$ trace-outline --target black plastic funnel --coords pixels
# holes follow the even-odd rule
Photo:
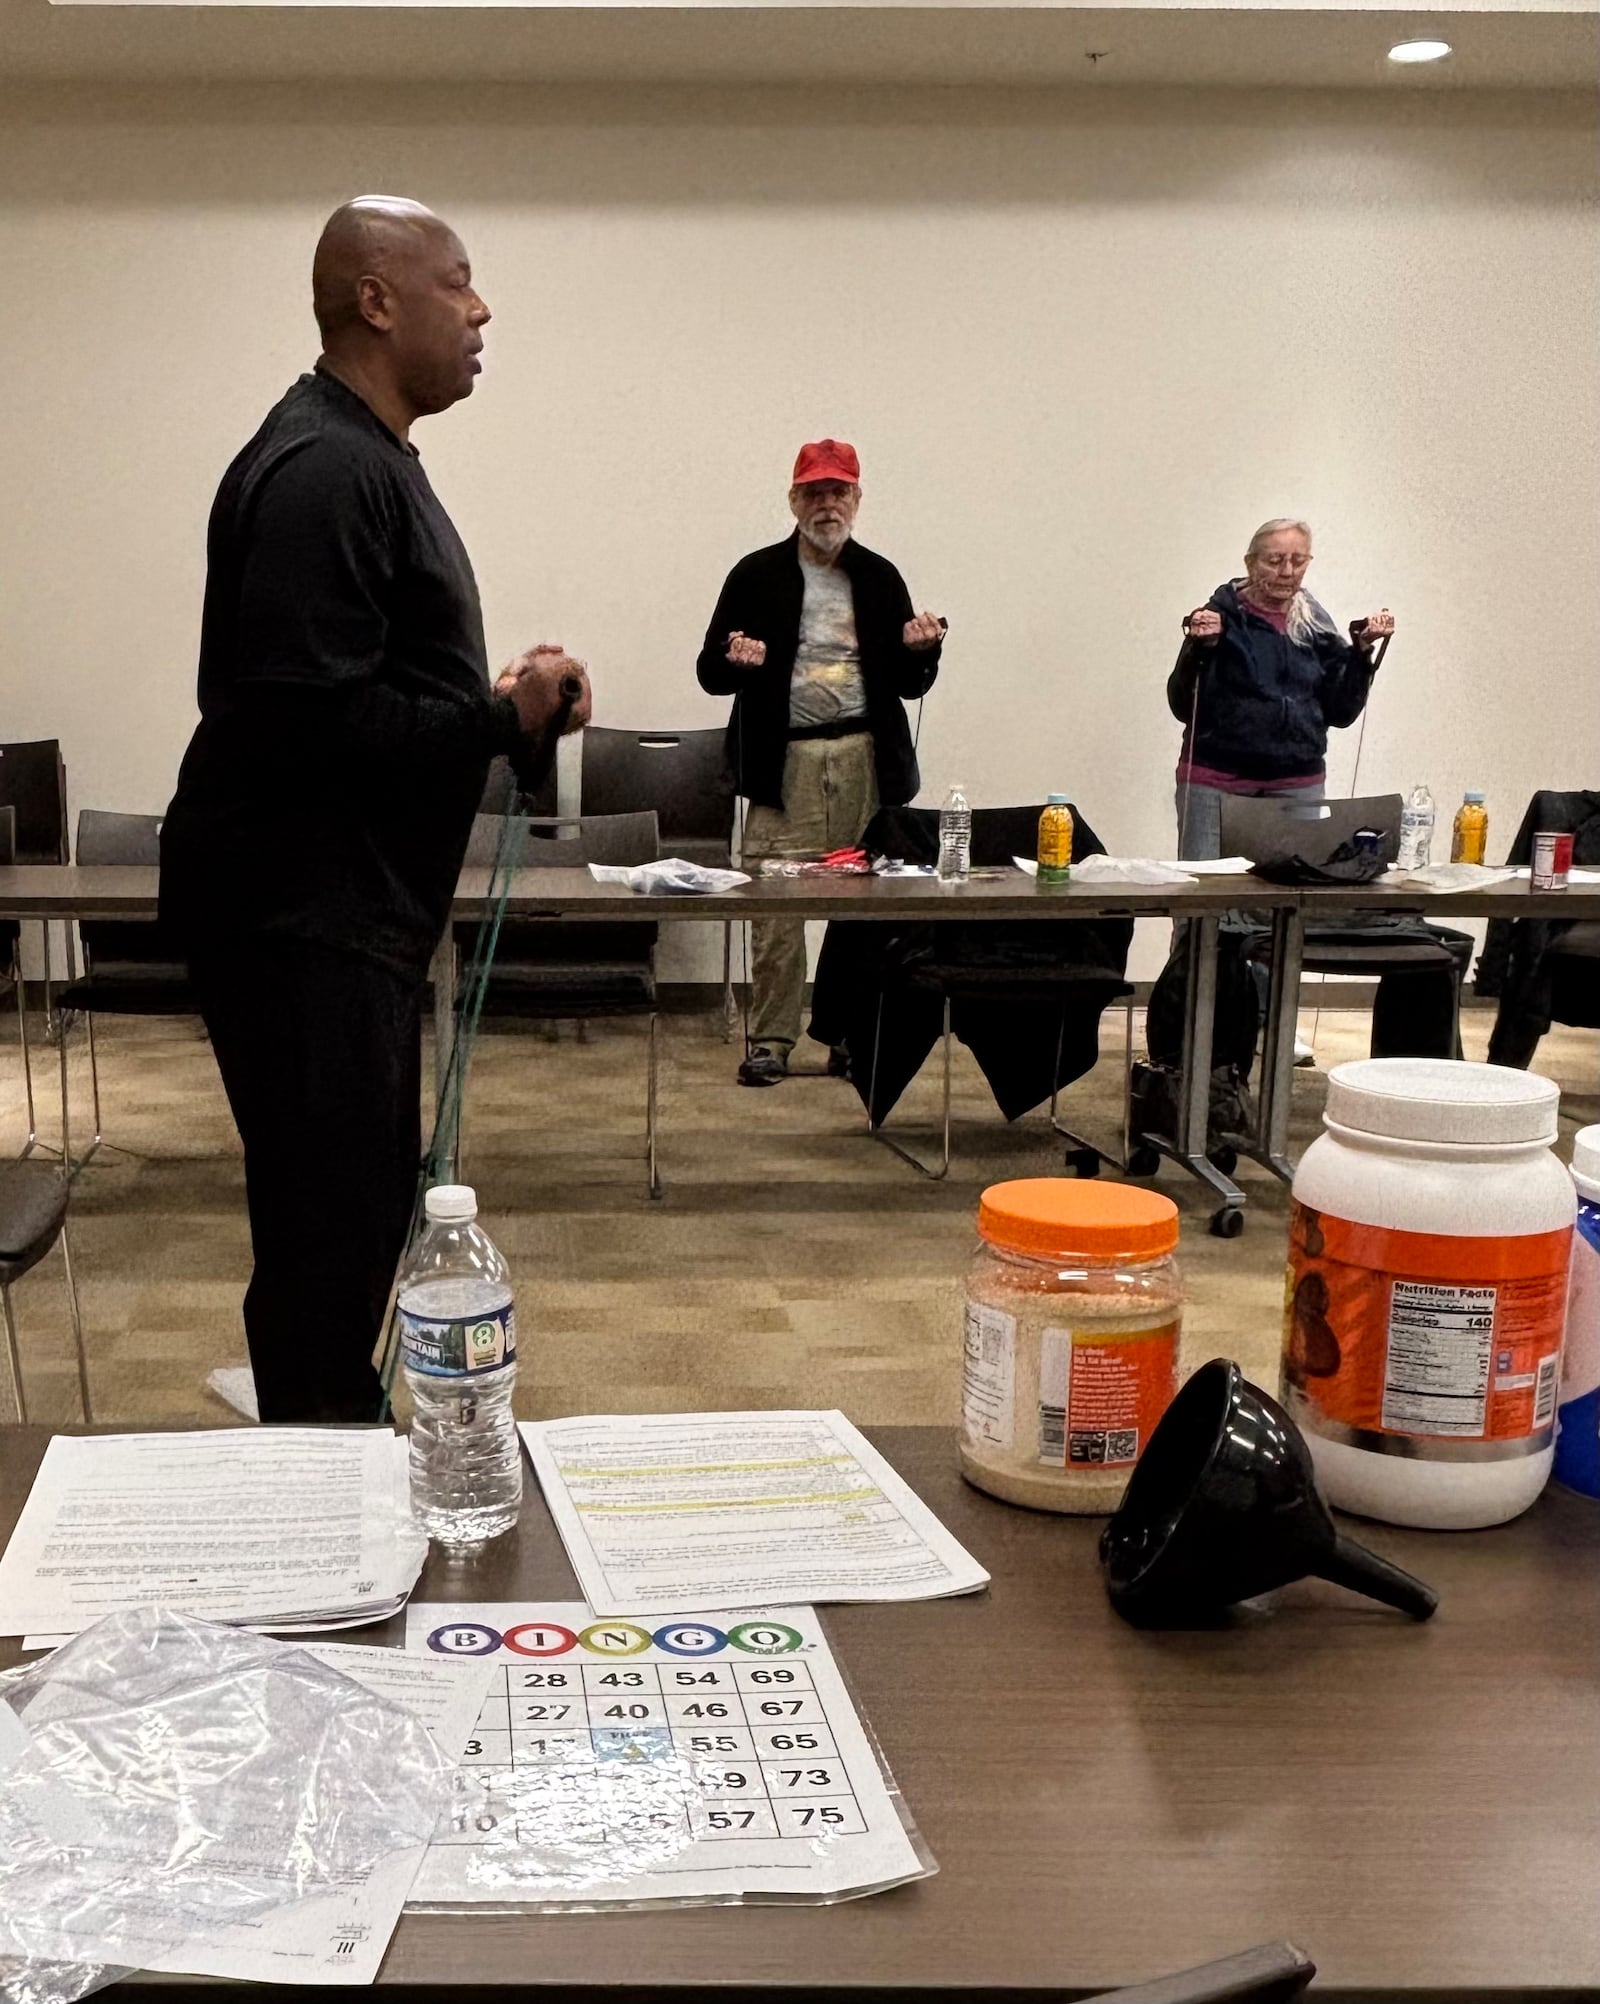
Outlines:
[[[1332,1581],[1424,1621],[1435,1612],[1438,1597],[1429,1587],[1337,1531],[1316,1486],[1311,1454],[1299,1429],[1275,1400],[1245,1380],[1237,1364],[1221,1358],[1204,1365],[1184,1385],[1155,1429],[1136,1467],[1123,1503],[1102,1534],[1100,1553],[1112,1606],[1132,1624],[1150,1627],[1209,1626],[1231,1605],[1311,1575]]]

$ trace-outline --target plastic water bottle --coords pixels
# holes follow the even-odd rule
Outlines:
[[[972,821],[970,805],[962,787],[954,784],[950,789],[940,810],[939,827],[938,876],[941,881],[963,882],[969,877]]]
[[[511,1400],[516,1378],[515,1313],[508,1269],[497,1249],[476,1223],[476,1193],[468,1186],[439,1185],[425,1194],[426,1228],[408,1264],[397,1297],[405,1377],[415,1405],[409,1446],[412,1514],[430,1537],[447,1546],[474,1546],[501,1534],[517,1522],[522,1492],[522,1469]]]
[[[1433,799],[1426,785],[1418,784],[1408,797],[1402,810],[1397,860],[1398,867],[1405,870],[1420,870],[1429,866],[1436,817]]]

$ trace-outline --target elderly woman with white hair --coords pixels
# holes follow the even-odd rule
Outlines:
[[[1328,730],[1353,725],[1364,709],[1372,682],[1374,645],[1395,628],[1387,609],[1351,624],[1349,641],[1304,584],[1312,558],[1311,531],[1305,521],[1275,517],[1256,530],[1245,555],[1245,575],[1222,585],[1184,621],[1185,640],[1167,684],[1168,705],[1185,730],[1176,783],[1180,856],[1199,859],[1219,856],[1223,795],[1322,797]]]

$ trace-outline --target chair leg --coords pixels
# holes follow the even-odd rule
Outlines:
[[[18,1424],[27,1424],[27,1416],[15,1321],[9,1284],[0,1282],[0,1314],[3,1318],[7,1351]]]
[[[63,1223],[60,1235],[60,1244],[73,1328],[79,1381],[82,1416],[85,1424],[92,1424],[93,1417],[86,1344],[79,1299],[72,1267],[67,1229]]]
[[[1131,1079],[1133,1036],[1133,1000],[1131,992],[1124,1000],[1123,1081],[1123,1107],[1121,1155],[1114,1154],[1065,1125],[1058,1119],[1059,1075],[1066,1020],[1065,1007],[1061,1019],[1049,1111],[1050,1122],[1054,1132],[1081,1153],[1095,1158],[1089,1173],[1093,1173],[1101,1161],[1108,1162],[1121,1174],[1128,1173],[1131,1147]]]
[[[732,921],[723,921],[723,1043],[729,1043],[732,1039],[737,1014],[735,1005],[732,974]]]
[[[61,1157],[62,1173],[70,1177],[75,1175],[77,1166],[73,1162],[71,1153],[67,1040],[64,1034],[59,1034],[60,1026],[58,1023],[57,1047],[60,1090],[61,1125]]]
[[[26,1159],[39,1145],[34,1090],[31,1067],[31,1053],[25,992],[18,944],[14,943],[12,950],[11,973],[17,999],[20,1050],[23,1062],[27,1119],[27,1138],[20,1155]]]
[[[102,1121],[95,1028],[95,1011],[89,1008],[85,1011],[87,1035],[87,1042],[90,1065],[93,1129],[91,1146],[84,1159],[85,1165],[103,1145]]]
[[[952,1048],[951,1003],[949,995],[944,996],[942,1035],[943,1067],[942,1092],[942,1155],[937,1168],[925,1162],[886,1132],[884,1123],[877,1121],[874,1114],[877,1067],[883,1015],[883,994],[880,990],[867,1104],[869,1134],[929,1180],[943,1180],[948,1174],[951,1164]]]
[[[47,1041],[60,1040],[61,1026],[56,1016],[53,998],[53,980],[50,920],[41,920],[42,979],[44,996],[44,1032]]]
[[[658,1115],[658,1013],[652,1009],[649,1019],[647,1062],[646,1148],[648,1181],[648,1194],[653,1199],[659,1199],[662,1194],[657,1155]]]

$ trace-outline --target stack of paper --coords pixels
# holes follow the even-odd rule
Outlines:
[[[944,1597],[979,1591],[990,1577],[840,1411],[749,1411],[670,1415],[584,1417],[521,1425],[520,1430],[571,1562],[592,1607],[607,1614],[758,1608],[785,1601],[886,1602]]]
[[[386,1618],[405,1604],[427,1547],[409,1512],[406,1444],[389,1430],[270,1428],[52,1439],[0,1566],[0,1633],[26,1636],[31,1647],[78,1632],[104,1614],[154,1604],[253,1629],[292,1631],[362,1624]]]

